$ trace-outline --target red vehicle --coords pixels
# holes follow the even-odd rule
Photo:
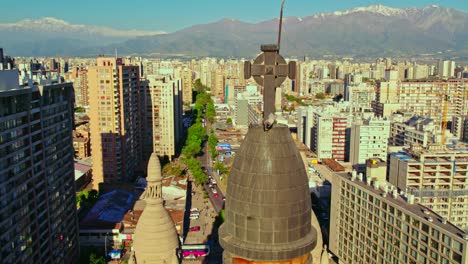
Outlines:
[[[214,187],[212,188],[211,188],[213,195],[215,198],[218,198],[219,195],[215,187]]]
[[[192,226],[194,227],[190,227],[189,230],[192,231],[200,231],[200,226]]]
[[[210,249],[209,245],[199,244],[195,244],[193,245],[182,245],[181,249],[182,257],[185,259],[195,259],[209,255],[210,251]]]

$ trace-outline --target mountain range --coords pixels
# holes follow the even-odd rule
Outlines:
[[[286,17],[283,21],[281,52],[287,56],[324,56],[328,55],[349,56],[405,56],[440,53],[452,56],[468,57],[468,13],[434,5],[421,8],[394,8],[381,5],[373,5],[328,13],[321,13],[305,17]],[[139,31],[125,31],[93,26],[75,25],[53,18],[44,18],[37,20],[29,19],[9,24],[0,24],[0,47],[4,47],[8,53],[17,56],[52,56],[56,55],[79,56],[95,56],[99,54],[113,54],[116,48],[120,54],[128,55],[159,56],[178,56],[193,57],[206,56],[229,57],[253,57],[258,54],[260,44],[275,43],[277,38],[278,22],[277,18],[257,23],[249,23],[233,19],[225,19],[212,23],[192,26],[172,33]]]

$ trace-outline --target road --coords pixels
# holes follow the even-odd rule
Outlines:
[[[185,239],[184,244],[203,244],[207,243],[211,244],[211,254],[206,258],[201,258],[193,260],[183,260],[183,263],[222,263],[222,250],[218,243],[217,230],[213,225],[215,218],[223,208],[224,204],[224,195],[222,191],[217,185],[213,185],[213,187],[217,192],[217,198],[214,194],[208,183],[201,186],[197,186],[191,183],[188,192],[186,211],[184,222]],[[202,150],[203,155],[198,158],[207,176],[214,179],[219,183],[219,178],[213,170],[212,163],[207,144],[205,143]],[[190,219],[189,217],[191,208],[198,208],[200,212],[200,215],[198,219]],[[200,231],[190,231],[190,228],[200,226]],[[208,199],[204,199],[203,192],[208,193]],[[209,133],[209,128],[207,127],[207,133]]]
[[[207,142],[205,143],[202,150],[203,155],[198,158],[204,170],[208,177],[211,177],[215,179],[218,184],[220,182],[219,175],[214,171],[212,166],[213,162],[210,155]],[[216,198],[207,183],[204,187],[209,196],[210,199],[217,213],[219,213],[224,207],[224,201],[223,199],[225,196],[222,190],[220,189],[217,184],[212,188],[215,188],[218,194]],[[210,132],[210,127],[209,123],[204,127],[208,136]]]

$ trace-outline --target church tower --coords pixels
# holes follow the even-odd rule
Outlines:
[[[162,178],[160,161],[156,153],[152,153],[148,164],[147,187],[141,198],[147,203],[137,225],[134,236],[134,254],[133,261],[137,264],[175,264],[179,263],[177,255],[177,250],[179,246],[178,236],[173,222],[169,214],[163,206],[162,189]]]

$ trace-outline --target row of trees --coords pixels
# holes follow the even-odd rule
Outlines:
[[[208,138],[208,146],[210,154],[212,158],[215,158],[217,154],[216,146],[218,142],[218,138],[216,136],[213,131],[213,129],[211,129],[210,132],[210,136]]]
[[[206,139],[206,132],[202,122],[204,116],[206,121],[213,122],[215,117],[215,111],[213,102],[210,95],[205,91],[210,90],[201,83],[199,79],[197,79],[194,84],[194,89],[197,93],[196,99],[194,107],[194,112],[193,116],[194,120],[188,131],[185,145],[182,150],[183,157],[182,160],[190,171],[194,179],[196,184],[208,183],[208,179],[206,175],[203,171],[200,163],[195,157],[201,152],[203,143]],[[210,134],[211,139],[209,138],[207,143],[214,141]]]

